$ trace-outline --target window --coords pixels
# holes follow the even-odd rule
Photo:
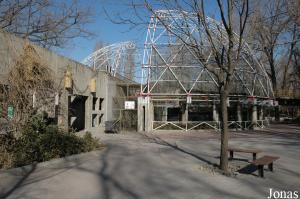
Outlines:
[[[93,98],[92,110],[96,110],[96,105],[98,98],[94,97]]]
[[[102,104],[104,100],[104,98],[100,98],[99,105],[99,110],[102,110]]]
[[[97,121],[97,114],[92,114],[92,127],[94,127],[98,126]]]
[[[102,115],[99,115],[99,119],[98,124],[100,125],[102,121],[102,118],[104,114],[100,114]]]

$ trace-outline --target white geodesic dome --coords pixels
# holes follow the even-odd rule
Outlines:
[[[90,67],[96,69],[94,70],[104,71],[108,73],[113,76],[116,76],[116,74],[126,77],[130,71],[126,71],[131,67],[126,65],[126,60],[128,57],[128,50],[134,50],[135,48],[135,44],[131,41],[126,41],[124,42],[116,43],[109,45],[103,47],[99,49],[92,53],[83,60],[82,63]]]
[[[217,95],[218,91],[218,84],[217,77],[204,66],[207,64],[217,68],[218,67],[213,56],[211,47],[206,35],[204,27],[201,26],[195,14],[169,10],[158,10],[151,18],[149,23],[144,46],[144,52],[142,64],[142,73],[141,94],[155,96],[186,96]],[[264,67],[258,60],[248,44],[244,42],[240,56],[241,56],[234,73],[234,82],[230,91],[230,96],[254,96],[258,98],[273,98],[273,93],[271,83]],[[213,39],[221,43],[227,42],[225,31],[221,24],[215,20],[208,17],[206,18],[208,26],[211,31]],[[192,47],[186,43],[197,45],[201,50],[201,60]],[[186,32],[190,33],[192,37],[184,36]],[[182,35],[183,41],[179,39],[178,35]],[[236,34],[234,39],[239,40]]]

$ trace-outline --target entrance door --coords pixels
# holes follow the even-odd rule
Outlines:
[[[85,127],[85,116],[86,118],[85,109],[85,103],[88,97],[80,95],[75,95],[77,96],[70,96],[69,102],[69,121],[70,127],[76,131],[77,132],[83,130]]]

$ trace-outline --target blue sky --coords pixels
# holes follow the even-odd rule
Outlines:
[[[55,50],[60,54],[67,57],[80,62],[92,52],[95,46],[98,41],[102,41],[110,44],[125,41],[132,41],[136,42],[138,46],[142,46],[145,39],[146,29],[147,31],[147,26],[140,25],[140,26],[131,30],[129,25],[119,24],[115,24],[110,21],[105,14],[104,11],[104,7],[113,18],[117,12],[123,14],[127,13],[127,17],[134,19],[134,14],[130,15],[131,13],[126,5],[126,0],[85,0],[80,2],[84,6],[91,5],[95,13],[95,17],[92,19],[92,23],[87,25],[86,29],[95,34],[93,37],[88,39],[86,38],[76,38],[70,41],[66,48]],[[206,6],[208,15],[216,15],[215,11],[216,5],[214,0],[207,0]],[[142,4],[143,1],[144,0],[140,0]]]
[[[64,49],[55,50],[60,54],[64,56],[68,57],[77,61],[81,61],[93,51],[95,45],[98,41],[102,41],[110,44],[129,40],[137,42],[143,42],[145,35],[146,28],[144,31],[141,27],[129,31],[129,26],[125,25],[115,24],[108,19],[103,10],[104,7],[109,13],[117,12],[121,12],[125,9],[117,0],[113,0],[109,2],[108,0],[87,0],[84,2],[94,4],[93,8],[96,15],[93,19],[92,23],[87,25],[85,28],[95,35],[90,38],[76,38],[70,41]],[[115,1],[117,3],[111,3]]]

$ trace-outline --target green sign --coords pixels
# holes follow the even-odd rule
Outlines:
[[[14,115],[14,109],[12,105],[8,105],[7,111],[7,115],[9,119],[12,119]]]

